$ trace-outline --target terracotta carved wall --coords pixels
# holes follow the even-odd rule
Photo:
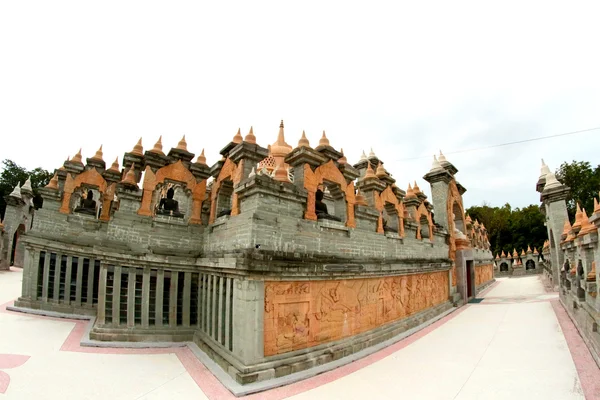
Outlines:
[[[487,282],[493,279],[493,267],[492,263],[487,265],[477,266],[475,268],[475,285],[478,286]]]
[[[264,355],[268,356],[306,348],[358,334],[400,319],[447,301],[449,296],[448,271],[384,278],[319,281],[265,282],[264,327]]]

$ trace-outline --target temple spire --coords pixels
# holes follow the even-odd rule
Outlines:
[[[179,142],[176,148],[177,149],[185,151],[187,151],[187,143],[185,137],[185,135],[184,134],[182,138]]]
[[[155,153],[162,155],[164,155],[163,151],[162,150],[163,146],[162,145],[162,135],[161,135],[158,140],[154,145],[154,146],[150,152]]]
[[[97,150],[95,154],[92,158],[93,159],[103,161],[103,148],[102,144],[98,150]]]
[[[135,145],[130,153],[135,155],[142,156],[143,156],[143,149],[142,142],[142,138],[140,137],[136,145]]]
[[[330,144],[329,140],[326,135],[325,131],[324,130],[321,138],[319,141],[319,146],[330,146]]]
[[[310,144],[307,138],[304,130],[303,129],[302,136],[298,143],[298,147],[309,147],[310,149]]]
[[[243,140],[241,133],[241,131],[239,127],[238,130],[235,136],[233,137],[232,142],[238,144],[242,142]]]
[[[245,138],[244,139],[245,142],[252,144],[256,144],[256,138],[253,132],[253,127],[251,126],[249,131]]]
[[[196,161],[194,162],[197,164],[207,165],[206,164],[205,150],[203,148],[202,151],[200,155],[198,156]]]

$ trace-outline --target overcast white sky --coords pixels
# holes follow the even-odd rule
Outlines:
[[[141,135],[146,150],[162,135],[167,152],[185,133],[190,151],[197,154],[205,147],[209,165],[218,160],[220,150],[241,127],[244,136],[252,125],[259,143],[264,146],[276,140],[280,118],[285,121],[286,140],[295,147],[303,129],[314,146],[325,129],[333,147],[342,147],[351,163],[358,161],[362,149],[373,148],[403,189],[415,179],[423,190],[430,191],[422,177],[430,168],[432,154],[442,149],[444,153],[600,126],[600,1],[531,2],[527,1],[353,2],[268,2],[62,1],[0,1],[0,159],[10,159],[28,168],[41,167],[52,170],[83,146],[83,157],[90,157],[102,143],[107,164],[131,149]],[[553,170],[563,161],[584,160],[599,164],[600,130],[553,139],[447,156],[459,170],[457,178],[467,189],[465,206],[482,204],[525,206],[539,201],[535,188],[542,156]]]

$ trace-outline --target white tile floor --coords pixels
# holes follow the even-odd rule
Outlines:
[[[550,399],[584,399],[575,367],[556,317],[549,302],[540,300],[548,297],[537,276],[515,279],[504,279],[486,296],[510,298],[521,297],[538,300],[534,302],[514,302],[474,304],[437,329],[401,350],[366,367],[332,382],[293,396],[293,399]],[[0,353],[31,355],[30,359],[20,367],[4,370],[12,377],[8,390],[0,399],[205,399],[207,398],[174,354],[96,354],[58,351],[75,324],[69,322],[30,317],[24,314],[0,313]],[[0,272],[0,305],[19,296],[21,272]]]

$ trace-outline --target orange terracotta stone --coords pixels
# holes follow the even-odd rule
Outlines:
[[[99,160],[103,161],[103,157],[102,144],[100,147],[92,158],[92,159]]]
[[[330,144],[329,140],[326,136],[326,134],[324,130],[321,139],[319,141],[319,146],[330,146]]]
[[[269,356],[312,347],[359,334],[407,317],[447,301],[449,294],[448,271],[383,278],[338,280],[330,281],[265,281],[264,320],[264,355]]]
[[[256,144],[256,137],[253,132],[253,127],[251,127],[249,131],[249,132],[244,139],[245,142],[252,144]]]
[[[370,163],[368,163],[368,166],[364,178],[363,176],[363,180],[372,179],[373,179],[377,178],[372,168]]]
[[[53,177],[45,187],[45,188],[58,190],[58,177],[56,173],[55,173]]]
[[[134,147],[130,153],[135,155],[142,156],[143,156],[142,138],[140,138],[137,143]]]
[[[162,155],[164,155],[164,153],[162,149],[163,148],[162,143],[162,135],[161,135],[158,140],[150,151],[150,152]]]
[[[177,149],[185,151],[187,151],[187,143],[185,139],[185,134],[179,142],[176,148]]]
[[[588,273],[586,277],[586,281],[591,282],[595,282],[596,280],[596,262],[594,261],[592,261],[591,265],[591,269],[589,273]]]
[[[243,140],[240,129],[239,128],[235,136],[233,137],[232,142],[238,144],[242,142]]]
[[[486,264],[488,265],[476,266],[475,269],[475,285],[478,286],[490,281],[493,279],[493,265],[491,264]]]
[[[137,188],[137,183],[135,173],[135,163],[132,163],[131,167],[126,171],[125,178],[120,183],[125,184],[131,186],[136,186]]]
[[[204,149],[202,149],[202,151],[200,155],[198,156],[196,161],[194,162],[197,164],[207,165],[206,162],[206,158],[204,153]]]
[[[82,150],[80,149],[73,158],[73,159],[70,160],[71,162],[76,163],[83,164],[82,160],[82,156],[81,152]]]
[[[297,147],[309,147],[310,149],[310,145],[308,140],[304,131],[302,132],[302,136],[299,141]]]
[[[118,157],[116,157],[115,161],[114,161],[109,169],[111,171],[120,172],[119,169],[120,168],[119,166]]]

